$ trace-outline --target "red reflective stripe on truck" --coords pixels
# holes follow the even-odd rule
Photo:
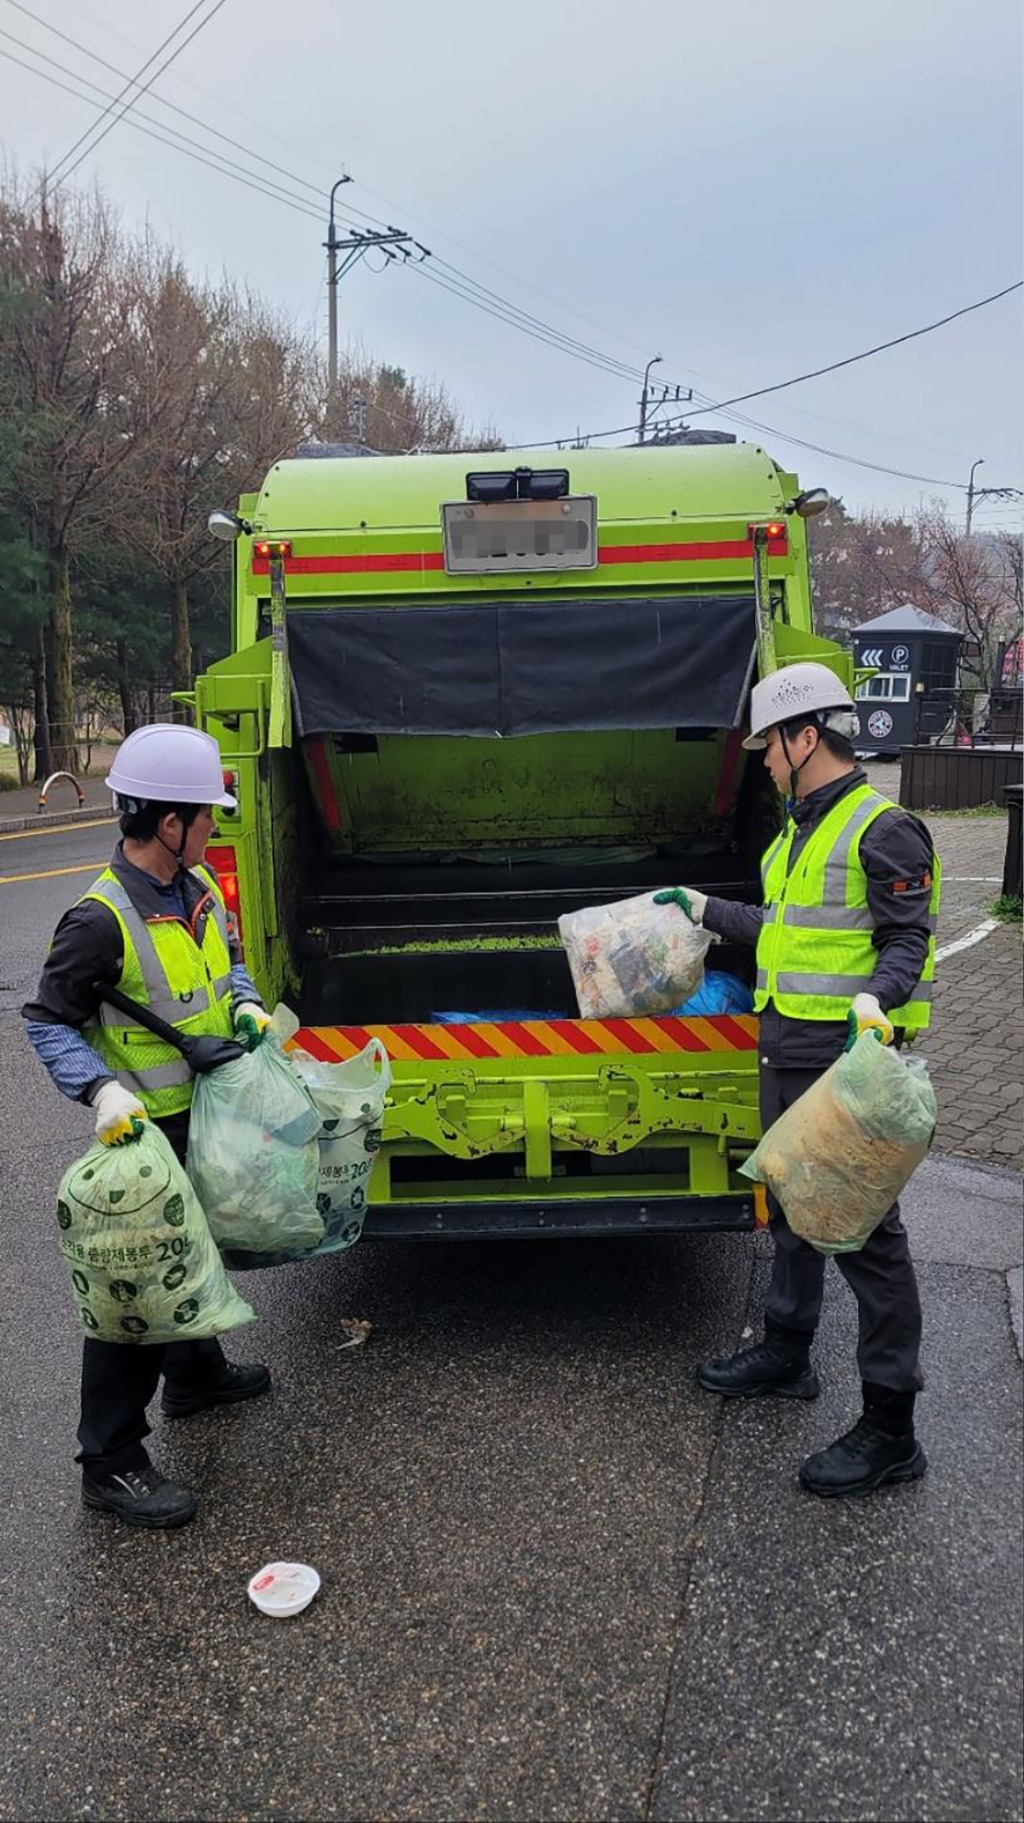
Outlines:
[[[752,559],[753,549],[751,540],[743,539],[692,542],[669,542],[656,544],[612,546],[602,545],[599,551],[599,563],[604,564],[628,563],[632,564],[739,559]],[[767,540],[768,556],[784,556],[788,554],[788,542],[786,536]]]
[[[444,569],[443,552],[426,550],[414,552],[335,554],[290,557],[285,562],[286,573],[293,576],[396,572],[439,571]],[[753,559],[750,539],[742,539],[633,545],[601,545],[597,559],[601,565],[631,564],[635,565]],[[788,555],[788,539],[784,536],[766,541],[770,558]],[[252,572],[256,577],[269,574],[269,558],[252,558]]]
[[[379,571],[400,572],[444,569],[443,554],[439,551],[345,554],[291,557],[285,563],[286,575],[363,573]],[[270,560],[253,557],[252,569],[253,575],[268,575]]]

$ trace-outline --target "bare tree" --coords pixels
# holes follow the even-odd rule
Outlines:
[[[71,562],[73,549],[102,510],[115,475],[156,433],[156,414],[139,416],[139,396],[127,382],[125,355],[131,339],[132,296],[122,281],[120,234],[100,196],[63,195],[54,203],[44,195],[37,207],[9,194],[0,198],[0,288],[5,306],[1,319],[4,346],[0,374],[4,406],[23,419],[29,430],[17,480],[27,519],[47,564],[46,689],[53,758],[56,766],[75,770],[78,764],[73,677]]]
[[[992,685],[999,641],[1019,635],[1021,615],[1021,560],[1019,539],[1008,533],[967,537],[944,512],[932,507],[918,514],[914,525],[920,557],[914,583],[916,603],[962,630],[969,642],[962,668],[978,687],[986,690]]]
[[[134,372],[140,394],[159,417],[162,431],[157,448],[139,448],[128,465],[124,485],[110,505],[114,535],[141,551],[167,582],[170,605],[170,670],[172,689],[186,692],[193,682],[189,589],[199,575],[223,563],[223,552],[208,536],[206,521],[211,507],[226,504],[260,482],[274,458],[293,449],[303,432],[307,351],[259,300],[226,284],[215,290],[194,284],[177,257],[147,246],[137,254]]]

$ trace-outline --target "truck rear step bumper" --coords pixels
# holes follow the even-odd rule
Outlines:
[[[432,1202],[408,1202],[369,1206],[362,1239],[400,1239],[553,1238],[712,1232],[751,1230],[755,1227],[754,1198],[742,1195],[716,1198],[660,1197],[643,1203],[635,1198],[557,1198],[546,1204],[530,1201],[459,1201],[442,1205]]]

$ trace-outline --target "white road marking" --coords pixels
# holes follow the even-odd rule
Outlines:
[[[1001,921],[992,917],[985,920],[966,935],[950,943],[937,948],[935,955],[936,963],[977,944],[999,927]]]

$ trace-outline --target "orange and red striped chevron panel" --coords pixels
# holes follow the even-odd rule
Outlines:
[[[416,1024],[310,1027],[297,1032],[295,1042],[316,1058],[326,1062],[342,1060],[360,1052],[373,1036],[381,1041],[392,1059],[402,1061],[466,1061],[509,1058],[618,1056],[752,1051],[757,1045],[757,1019],[750,1015],[724,1015],[711,1017],[656,1017],[625,1019],[579,1020],[568,1019],[452,1025]]]

